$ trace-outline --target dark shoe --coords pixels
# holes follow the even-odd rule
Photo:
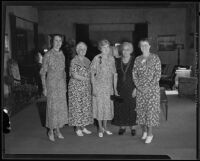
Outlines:
[[[134,136],[136,135],[136,130],[135,129],[131,129],[131,135]]]
[[[125,133],[126,129],[124,128],[120,128],[118,133],[119,135],[123,135]]]

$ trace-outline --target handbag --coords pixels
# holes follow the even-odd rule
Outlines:
[[[114,95],[111,95],[110,98],[111,100],[116,102],[121,103],[124,101],[122,97]]]

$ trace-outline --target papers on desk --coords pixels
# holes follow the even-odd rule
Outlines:
[[[178,95],[178,90],[166,90],[165,93],[166,91],[166,95]]]
[[[186,68],[184,68],[178,67],[178,70],[186,70]]]

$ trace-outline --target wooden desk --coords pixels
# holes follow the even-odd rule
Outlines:
[[[167,121],[168,115],[168,99],[166,94],[165,89],[164,87],[160,87],[160,105],[162,110],[164,111],[166,119]]]
[[[196,94],[197,86],[198,79],[195,77],[179,77],[178,81],[179,83],[178,90],[179,96],[180,96],[187,95],[185,96],[192,95],[190,96],[194,95],[193,96]]]
[[[191,75],[191,69],[180,69],[176,70],[175,74],[176,72],[175,83],[176,88],[178,88],[179,82],[179,77],[190,77]]]

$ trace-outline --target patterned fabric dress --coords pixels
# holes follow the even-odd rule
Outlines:
[[[69,105],[69,126],[85,126],[93,123],[92,101],[91,96],[91,81],[82,81],[72,77],[70,78],[68,87]],[[83,59],[88,62],[88,66],[83,65],[81,61],[79,60],[78,56],[76,56],[71,60],[70,73],[71,77],[74,72],[75,73],[81,76],[90,78],[90,60],[86,58]]]
[[[115,101],[114,104],[114,119],[112,120],[112,124],[120,126],[132,126],[136,125],[136,110],[135,112],[136,104],[136,98],[132,98],[132,93],[135,88],[135,85],[133,81],[132,75],[132,71],[134,62],[134,58],[131,57],[128,63],[123,63],[122,58],[117,58],[116,61],[116,67],[118,76],[117,85],[117,89],[118,93],[123,100],[123,102],[119,102]]]
[[[137,120],[136,119],[137,124],[141,125],[145,125],[149,127],[154,126],[158,126],[159,124],[160,103],[160,91],[159,82],[161,75],[161,64],[160,60],[158,56],[154,54],[150,54],[149,58],[145,61],[144,62],[143,56],[138,56],[135,60],[133,71],[133,77],[137,90],[136,98],[136,102]],[[149,89],[145,94],[144,90],[146,89],[149,88]]]
[[[46,86],[47,92],[47,99],[46,120],[46,127],[50,128],[51,129],[64,127],[63,126],[68,123],[68,112],[66,98],[66,85],[65,62],[65,58],[62,52],[63,51],[56,51],[52,49],[44,55],[44,57],[42,67],[40,73],[41,74],[42,82],[46,82],[42,86]],[[46,76],[47,73],[47,78]]]
[[[94,87],[96,90],[96,96],[93,96],[93,116],[98,120],[112,120],[114,115],[113,102],[110,98],[111,95],[113,95],[113,74],[116,73],[115,62],[114,58],[111,56],[108,57],[108,59],[104,59],[102,55],[103,54],[99,54],[94,57],[94,58],[91,65],[91,71],[94,76],[95,74],[95,78]]]

